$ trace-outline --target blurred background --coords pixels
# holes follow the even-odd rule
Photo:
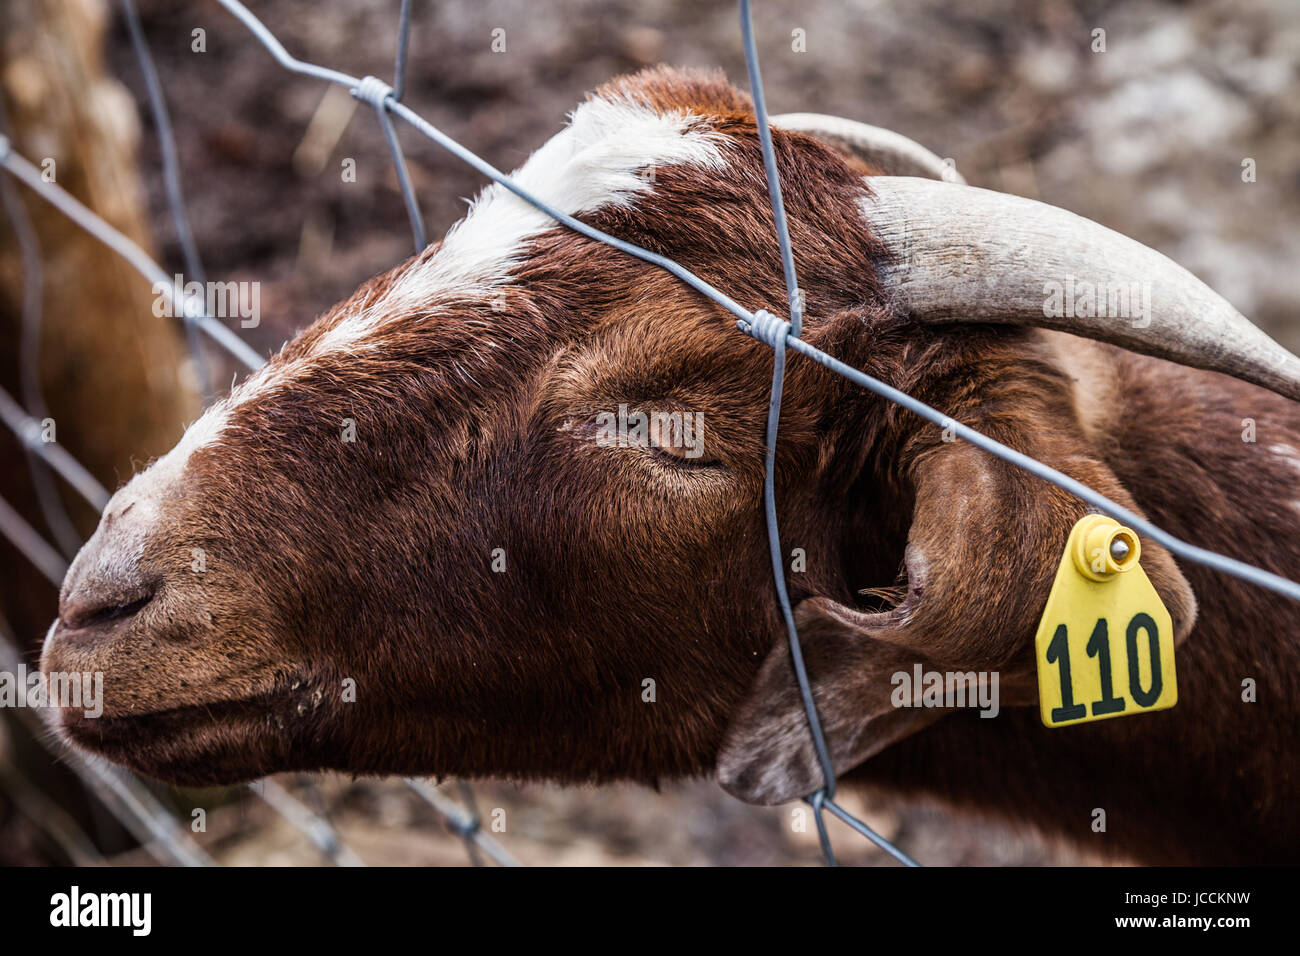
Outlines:
[[[1300,5],[1293,0],[1071,2],[1056,0],[757,0],[754,17],[770,110],[828,112],[895,129],[953,160],[968,182],[1060,205],[1152,245],[1193,271],[1293,351],[1300,351]],[[144,32],[172,114],[190,223],[210,280],[260,282],[262,324],[239,334],[265,354],[365,280],[411,254],[410,231],[376,116],[335,88],[285,72],[215,0],[137,0]],[[23,186],[0,174],[0,384],[38,418],[54,418],[59,442],[111,490],[175,441],[199,412],[198,376],[178,323],[154,317],[150,285]],[[745,74],[735,5],[724,0],[415,0],[405,101],[428,120],[502,169],[513,169],[555,132],[584,94],[613,76],[656,63],[722,68],[742,88]],[[0,9],[0,131],[32,162],[52,161],[58,183],[147,249],[169,274],[183,272],[181,247],[165,199],[160,144],[118,0],[7,0]],[[646,788],[571,789],[487,783],[475,787],[483,818],[503,809],[506,832],[493,834],[525,864],[804,864],[820,860],[815,834],[792,827],[793,808],[747,808],[705,781]],[[22,713],[0,709],[0,863],[151,862],[149,854]],[[430,806],[398,781],[286,776],[276,782],[371,864],[466,864],[466,849]],[[1102,863],[1044,840],[1028,829],[845,793],[844,803],[929,865]],[[253,0],[249,5],[295,56],[359,76],[392,77],[399,0]],[[154,786],[153,794],[189,828],[192,807],[206,809],[206,831],[192,835],[219,863],[316,864],[327,858],[255,789],[177,792]],[[67,559],[95,526],[95,514],[0,429],[0,498]],[[0,540],[0,633],[32,666],[56,605],[56,589],[9,540]],[[483,183],[474,172],[405,128],[399,130],[431,238],[443,235]],[[888,865],[885,856],[832,820],[837,849],[845,862]],[[205,361],[218,390],[238,369],[211,347]],[[355,160],[355,182],[339,174],[346,159]]]

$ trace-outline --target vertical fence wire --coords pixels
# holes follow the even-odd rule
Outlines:
[[[190,280],[206,288],[206,277],[184,204],[177,147],[163,89],[146,40],[134,0],[121,0],[124,17],[135,55],[140,66],[160,147],[164,185],[176,235],[181,248],[183,261]],[[200,331],[191,314],[185,313],[185,329],[202,402],[205,406],[212,397],[211,385]]]
[[[836,866],[837,862],[823,816],[824,809],[830,809],[905,866],[918,866],[911,857],[834,803],[836,776],[806,668],[786,582],[784,554],[781,545],[775,495],[775,463],[783,390],[787,340],[796,340],[800,337],[803,304],[795,269],[793,250],[785,215],[780,181],[762,85],[749,0],[739,0],[741,29],[765,170],[790,307],[789,322],[769,321],[770,342],[774,352],[774,371],[769,406],[764,488],[765,517],[772,560],[775,588],[786,628],[793,668],[813,744],[823,776],[823,786],[805,799],[812,808],[826,864]]]

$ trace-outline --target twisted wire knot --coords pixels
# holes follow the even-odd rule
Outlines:
[[[473,838],[481,829],[481,820],[476,816],[466,819],[456,819],[449,817],[446,818],[447,826],[461,837],[468,840]]]
[[[362,79],[358,85],[350,92],[354,97],[378,109],[386,109],[386,100],[392,96],[394,92],[392,87],[379,78],[372,75],[368,75]]]
[[[775,349],[779,343],[783,345],[792,328],[791,323],[763,309],[754,312],[752,322],[741,321],[737,323],[740,330]]]

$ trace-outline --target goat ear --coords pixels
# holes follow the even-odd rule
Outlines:
[[[825,598],[811,598],[800,603],[795,614],[803,656],[832,761],[837,774],[857,765],[894,742],[941,717],[941,710],[895,707],[891,701],[893,673],[912,673],[914,663],[926,663],[897,642],[887,628],[873,627],[872,619],[886,615],[867,615]],[[807,796],[823,784],[823,774],[814,748],[802,700],[794,677],[788,642],[782,638],[765,660],[749,696],[732,719],[715,768],[721,785],[734,796],[751,803],[773,805]]]
[[[1037,687],[1033,638],[1070,529],[1089,509],[1076,498],[961,443],[930,449],[916,470],[916,501],[906,554],[908,598],[891,612],[869,614],[822,596],[801,601],[794,613],[807,669],[835,773],[841,774],[950,711],[918,705],[915,672],[976,673],[990,691],[996,674],[998,707],[1036,705]],[[730,793],[749,802],[769,805],[805,797],[824,783],[783,633],[765,660],[747,698],[733,715],[715,765],[719,781]],[[1195,597],[1167,550],[1144,540],[1141,563],[1174,619],[1176,643],[1186,639],[1195,617]],[[1135,511],[1137,506],[1107,466],[1058,433],[1028,448],[1040,460],[1065,466],[1087,484]]]

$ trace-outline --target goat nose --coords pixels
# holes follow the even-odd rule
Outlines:
[[[64,580],[59,603],[59,621],[63,629],[70,631],[104,627],[130,618],[150,603],[157,591],[158,578],[145,573],[137,560],[142,548],[144,528],[135,515],[127,516],[132,507],[114,510],[112,503],[99,527],[74,560]]]
[[[65,629],[76,630],[107,624],[132,617],[152,601],[157,587],[148,584],[132,585],[125,582],[95,582],[89,586],[81,586],[60,602],[59,619]]]

